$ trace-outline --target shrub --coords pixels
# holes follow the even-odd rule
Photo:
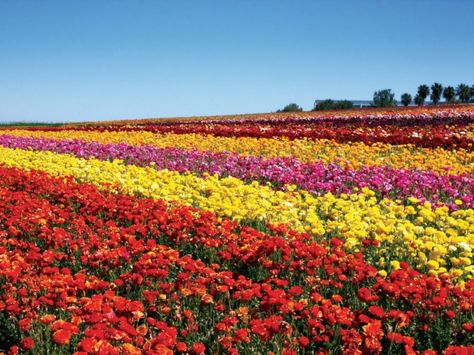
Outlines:
[[[349,109],[353,108],[353,104],[351,101],[347,100],[338,100],[326,99],[326,100],[316,103],[316,101],[314,106],[313,111],[327,110],[342,109]]]

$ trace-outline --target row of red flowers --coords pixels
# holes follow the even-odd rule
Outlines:
[[[232,125],[222,124],[217,125],[200,123],[176,125],[158,125],[122,127],[118,126],[110,126],[98,127],[93,130],[100,131],[128,131],[143,130],[158,133],[190,134],[188,133],[207,134],[224,137],[248,137],[261,138],[284,137],[291,139],[329,139],[340,143],[353,142],[362,142],[369,145],[380,143],[397,145],[402,144],[413,144],[417,146],[428,148],[442,147],[448,149],[456,148],[473,149],[473,138],[466,135],[469,130],[472,134],[472,129],[463,125],[407,127],[386,126],[366,127],[360,125],[339,127],[335,126],[324,126],[320,124],[295,124],[291,123],[274,126],[263,124]]]
[[[169,133],[184,134],[188,133],[209,134],[226,137],[254,137],[258,138],[285,137],[291,139],[331,139],[341,143],[350,142],[363,142],[367,144],[383,143],[388,144],[411,144],[428,148],[441,147],[449,149],[456,148],[472,149],[473,145],[472,125],[474,121],[474,107],[470,106],[448,107],[372,110],[355,110],[321,113],[285,114],[283,116],[264,114],[252,118],[220,119],[168,120],[160,121],[140,120],[125,124],[118,123],[108,124],[71,125],[59,127],[31,127],[27,129],[50,131],[58,130],[113,131],[147,131],[157,133]]]
[[[420,147],[431,148],[441,147],[446,149],[461,148],[471,150],[473,147],[472,126],[459,125],[400,127],[388,125],[372,127],[365,127],[361,125],[353,125],[341,127],[332,125],[312,124],[295,124],[290,122],[281,124],[277,126],[265,124],[219,124],[194,123],[172,124],[168,125],[158,124],[123,126],[119,125],[109,126],[99,126],[75,127],[74,129],[82,130],[107,131],[147,131],[155,133],[164,133],[187,134],[191,133],[206,134],[223,137],[246,137],[261,138],[284,137],[291,139],[329,139],[340,143],[353,142],[362,142],[369,145],[379,143],[399,145],[404,144],[413,144]],[[60,130],[64,128],[51,128],[48,130]]]
[[[335,237],[328,242],[317,242],[306,234],[298,234],[282,226],[267,226],[264,232],[218,217],[213,213],[188,207],[167,207],[163,202],[98,191],[94,186],[74,183],[72,178],[52,178],[43,173],[0,168],[0,281],[0,347],[10,346],[10,354],[25,350],[34,353],[52,352],[154,354],[178,352],[203,353],[270,352],[292,354],[297,352],[326,353],[331,349],[340,349],[347,354],[423,351],[427,354],[435,354],[431,349],[457,351],[454,347],[473,344],[473,323],[474,281],[467,282],[463,290],[446,279],[439,279],[416,272],[406,263],[387,277],[379,277],[376,269],[365,262],[362,253],[349,254],[344,251],[341,241]],[[377,248],[377,242],[366,240],[365,249]]]

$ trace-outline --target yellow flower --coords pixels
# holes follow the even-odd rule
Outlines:
[[[400,268],[400,262],[395,260],[394,260],[390,262],[390,265],[393,270],[399,270]]]
[[[433,260],[429,260],[427,263],[427,267],[431,270],[438,270],[439,268],[439,263],[437,261]]]
[[[449,271],[450,276],[454,278],[455,279],[456,279],[463,275],[463,270],[459,269],[453,268]]]

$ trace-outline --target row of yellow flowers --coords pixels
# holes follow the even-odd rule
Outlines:
[[[289,140],[285,138],[216,137],[211,135],[185,134],[157,134],[143,131],[127,132],[61,131],[50,131],[2,130],[2,134],[14,135],[24,137],[39,137],[57,139],[78,139],[103,143],[126,143],[132,145],[151,145],[159,147],[173,147],[215,152],[220,151],[229,151],[247,155],[253,155],[265,157],[276,157],[291,156],[296,157],[306,162],[321,160],[327,163],[334,162],[355,169],[365,166],[391,166],[395,168],[431,170],[440,174],[455,174],[472,173],[474,169],[474,152],[462,149],[456,150],[448,150],[441,148],[432,149],[416,147],[412,145],[399,145],[377,144],[370,146],[360,142],[342,144],[327,140],[315,140],[305,139]]]
[[[422,269],[429,269],[430,273],[470,278],[474,270],[472,263],[472,249],[474,245],[474,209],[449,212],[446,207],[434,209],[428,203],[420,204],[414,199],[406,206],[397,201],[385,200],[377,201],[372,190],[361,190],[360,194],[344,195],[338,198],[330,194],[318,197],[289,186],[289,192],[277,191],[256,182],[249,184],[232,177],[220,178],[213,176],[201,178],[194,175],[124,164],[118,160],[110,162],[93,159],[85,160],[70,155],[47,152],[38,152],[0,147],[0,164],[12,167],[41,170],[55,176],[73,175],[78,181],[91,183],[100,187],[110,183],[116,191],[166,200],[171,203],[189,204],[198,208],[216,211],[219,215],[229,217],[239,221],[244,220],[266,221],[274,223],[285,223],[298,231],[308,231],[318,238],[335,236],[342,237],[348,247],[355,251],[359,249],[364,239],[378,240],[382,245],[374,250],[373,262],[377,262],[382,274],[385,268],[398,268],[400,260],[409,260]]]

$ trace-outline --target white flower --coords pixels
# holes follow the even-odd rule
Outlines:
[[[461,242],[457,245],[460,247],[464,249],[464,250],[469,252],[472,251],[471,247],[465,242]]]

